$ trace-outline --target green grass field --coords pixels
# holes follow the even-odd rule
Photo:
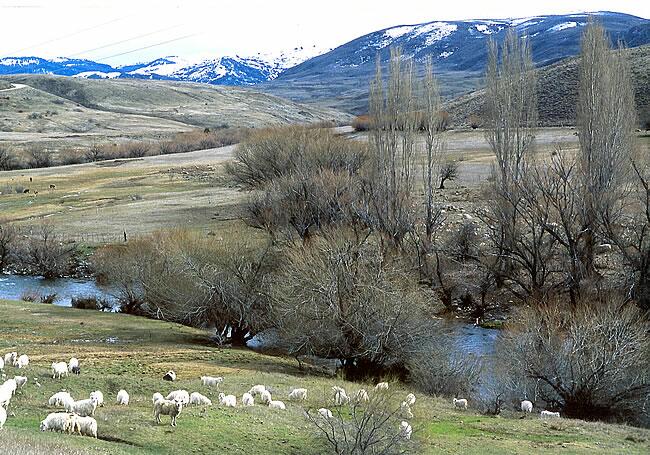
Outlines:
[[[262,355],[248,350],[220,348],[210,343],[206,332],[177,325],[120,314],[110,314],[22,302],[0,301],[1,327],[0,352],[18,351],[30,355],[31,362],[26,371],[5,367],[7,378],[19,374],[29,376],[29,383],[18,392],[9,409],[9,417],[0,437],[0,453],[25,454],[55,453],[78,454],[175,454],[205,453],[254,454],[270,453],[311,454],[326,453],[326,448],[303,414],[303,407],[329,406],[329,388],[336,383],[353,392],[362,386],[321,375],[315,370],[301,371],[293,359]],[[534,414],[523,419],[516,412],[498,418],[481,416],[473,411],[455,411],[449,400],[418,395],[412,423],[418,448],[423,453],[504,454],[556,453],[569,454],[615,453],[620,454],[647,454],[650,450],[650,430],[570,420],[542,421]],[[39,423],[51,410],[47,405],[48,397],[64,388],[77,399],[85,398],[95,389],[103,390],[106,404],[96,411],[100,439],[38,432]],[[288,404],[287,411],[275,411],[260,405],[250,408],[224,408],[217,405],[217,391],[201,386],[199,375],[224,376],[222,389],[239,397],[254,384],[263,383]],[[157,426],[152,419],[151,395],[158,390],[164,394],[176,388],[198,391],[210,397],[214,403],[211,408],[192,407],[184,409],[175,428],[169,427],[169,417]],[[51,379],[49,365],[54,361],[68,360],[73,355],[81,360],[82,374],[58,380]],[[292,404],[285,398],[292,387],[307,387],[310,396],[305,404]],[[116,393],[122,387],[130,393],[131,403],[126,407],[114,404]],[[170,367],[177,372],[179,380],[173,385],[160,379]],[[390,388],[400,397],[408,392],[407,388],[393,384]]]

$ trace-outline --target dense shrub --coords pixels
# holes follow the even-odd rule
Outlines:
[[[71,304],[72,308],[88,310],[106,311],[110,311],[112,308],[112,304],[104,299],[100,299],[91,295],[86,297],[73,297],[71,300]]]
[[[352,122],[351,126],[356,130],[354,131],[369,131],[371,128],[371,120],[369,116],[367,115],[360,115],[362,116],[357,116]]]

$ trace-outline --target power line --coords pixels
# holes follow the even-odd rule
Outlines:
[[[105,60],[125,55],[147,49],[178,41],[186,39],[195,36],[199,35],[200,33],[191,34],[165,41],[145,46],[135,49],[119,53],[98,59],[94,60],[98,62]]]

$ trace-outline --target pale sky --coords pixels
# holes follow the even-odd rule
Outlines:
[[[175,0],[0,0],[0,56],[78,57],[91,59],[115,65],[146,61],[162,56],[177,55],[191,60],[238,54],[246,56],[288,50],[298,46],[313,46],[328,49],[370,32],[392,26],[444,20],[508,18],[607,10],[627,13],[650,19],[650,1],[636,0],[577,0],[501,1],[469,0],[451,1],[429,0],[320,0],[316,1],[250,0],[223,1]]]

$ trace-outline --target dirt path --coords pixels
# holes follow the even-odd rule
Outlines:
[[[4,92],[11,91],[27,87],[25,84],[19,84],[15,83],[17,84],[12,84],[12,86],[8,88],[4,89],[1,89],[0,92]]]

